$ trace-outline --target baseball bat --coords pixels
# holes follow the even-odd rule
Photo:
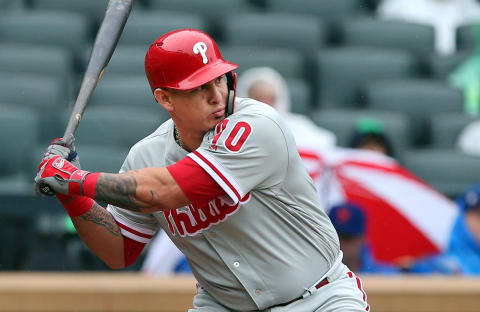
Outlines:
[[[98,30],[86,70],[83,77],[80,89],[78,94],[70,117],[63,136],[64,142],[71,142],[74,134],[77,129],[89,100],[109,61],[114,51],[129,15],[133,4],[133,0],[110,0],[107,7],[103,20]],[[45,184],[40,186],[40,190],[43,194],[51,196],[55,194],[53,190]]]
[[[74,107],[63,137],[65,140],[74,134],[78,126],[88,102],[98,82],[101,78],[106,67],[114,51],[132,8],[133,0],[110,0],[108,4],[104,18],[101,24],[95,40],[89,60]]]

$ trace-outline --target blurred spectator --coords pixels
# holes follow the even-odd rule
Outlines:
[[[460,149],[462,151],[467,154],[476,156],[480,156],[480,119],[471,123],[464,128],[460,134],[458,138],[457,145]]]
[[[308,144],[308,146],[313,145],[317,147],[333,147],[336,143],[336,136],[331,132],[325,129],[320,128],[313,123],[308,117],[298,114],[291,113],[291,105],[295,105],[295,98],[291,103],[289,88],[284,78],[278,72],[271,68],[267,67],[255,67],[247,70],[240,75],[237,85],[237,95],[240,97],[248,97],[265,103],[273,107],[283,116],[293,133],[298,147]]]
[[[467,114],[475,116],[480,115],[480,24],[477,24],[474,29],[475,31],[475,52],[469,57],[454,69],[454,71],[449,75],[448,80],[450,84],[462,90],[464,97],[464,110]]]
[[[413,265],[408,271],[414,273],[435,273],[452,274],[475,275],[480,274],[480,182],[467,190],[463,196],[456,200],[461,211],[456,221],[452,230],[450,242],[446,251],[439,255],[420,260]]]
[[[426,256],[442,253],[447,247],[450,239],[451,231],[459,213],[457,206],[454,202],[425,183],[394,159],[390,139],[385,133],[382,123],[374,119],[359,119],[349,144],[350,148],[336,148],[321,156],[324,161],[328,178],[324,179],[324,185],[320,188],[326,190],[322,196],[326,201],[325,207],[330,207],[347,202],[354,203],[363,211],[368,219],[365,235],[368,239],[369,251],[375,260],[392,265],[411,263]]]
[[[318,155],[336,146],[337,139],[335,134],[325,129],[318,127],[307,117],[303,115],[291,113],[291,105],[295,105],[295,99],[291,100],[289,88],[284,78],[275,70],[269,67],[255,67],[247,70],[240,75],[237,85],[237,95],[240,97],[248,97],[265,103],[272,106],[281,114],[291,130],[295,139],[299,153],[307,169],[315,184],[318,188],[325,171],[324,164]]]
[[[164,276],[175,274],[190,274],[191,270],[186,258],[181,251],[177,248],[166,234],[161,230],[150,243],[147,251],[146,256],[141,268],[142,272],[153,275]]]
[[[352,136],[349,146],[356,149],[362,149],[375,151],[388,156],[393,157],[394,154],[392,145],[390,141],[383,131],[383,126],[380,122],[373,119],[366,118],[360,120],[357,124],[355,131]]]
[[[442,54],[452,54],[456,49],[456,28],[460,25],[479,22],[480,18],[480,4],[474,0],[383,0],[377,10],[378,16],[387,19],[396,19],[403,20],[407,22],[425,24],[433,26],[435,30],[436,42],[436,50]]]
[[[460,198],[457,201],[462,212],[460,215],[452,233],[452,238],[448,254],[457,258],[461,266],[462,272],[464,274],[480,274],[480,182],[467,190],[465,194]]]
[[[476,28],[476,33],[475,38],[476,44],[475,53],[457,67],[448,77],[450,84],[461,89],[464,95],[464,109],[467,114],[474,116],[480,116],[480,23]],[[477,156],[480,156],[480,120],[477,120],[466,126],[460,134],[457,141],[457,145],[464,153]]]
[[[366,239],[366,217],[361,208],[352,203],[344,202],[331,208],[328,214],[339,236],[340,243],[340,247],[343,252],[343,262],[353,271],[357,273],[400,273],[399,269],[389,265],[381,263],[375,260],[372,255]]]

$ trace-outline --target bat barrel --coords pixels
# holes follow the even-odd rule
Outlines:
[[[106,10],[105,16],[96,37],[90,57],[74,107],[65,131],[64,136],[66,138],[74,134],[82,117],[87,104],[111,57],[125,25],[131,10],[133,4],[133,0],[110,0]]]

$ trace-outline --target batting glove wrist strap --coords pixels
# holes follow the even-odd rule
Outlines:
[[[91,209],[95,201],[89,197],[83,196],[56,194],[58,200],[61,202],[69,216],[72,218],[83,215]]]
[[[88,173],[83,180],[82,187],[82,189],[83,195],[93,199],[95,198],[96,190],[97,183],[99,175],[102,173],[98,172],[95,172],[97,173]]]
[[[83,184],[85,179],[89,173],[88,171],[80,170],[78,169],[72,172],[69,178],[68,178],[64,180],[68,182],[68,190],[69,194],[74,195],[84,195],[83,192]],[[63,177],[56,175],[55,177],[59,179],[63,179]]]

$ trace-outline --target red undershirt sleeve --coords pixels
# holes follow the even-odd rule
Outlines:
[[[170,166],[166,167],[174,179],[190,201],[195,205],[202,206],[207,204],[212,200],[218,197],[226,194],[225,192],[206,171],[189,157],[186,157]]]
[[[127,267],[133,264],[137,259],[141,253],[143,249],[146,244],[136,241],[125,236],[123,236],[124,248],[124,255],[125,267]]]

